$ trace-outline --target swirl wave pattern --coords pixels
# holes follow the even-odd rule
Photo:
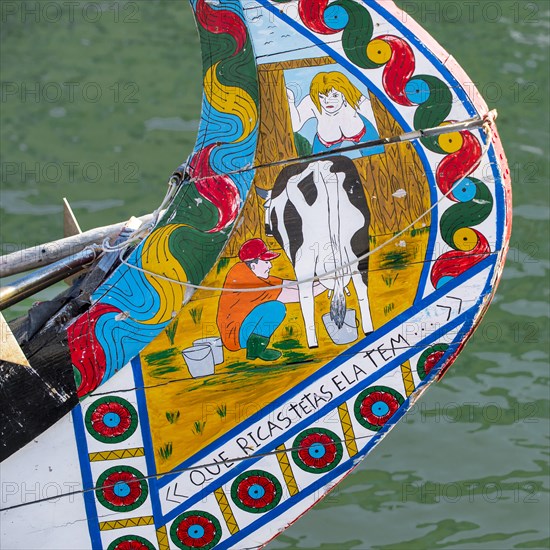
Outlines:
[[[405,25],[398,9],[388,0],[191,0],[203,48],[203,108],[197,143],[188,160],[185,179],[157,225],[94,294],[92,308],[69,327],[69,345],[81,401],[72,416],[76,435],[73,461],[79,460],[91,547],[121,550],[130,544],[163,548],[258,548],[277,535],[345,477],[403,417],[429,385],[444,375],[484,313],[502,270],[510,228],[509,172],[499,139],[484,101],[452,58],[412,20]],[[414,131],[457,123],[463,130],[432,137],[399,137]],[[484,143],[483,121],[492,127],[490,142]],[[372,139],[393,137],[386,146],[372,146]],[[202,285],[191,293],[181,281]],[[237,293],[234,286],[247,287],[252,293]],[[262,280],[274,286],[259,292]]]
[[[252,162],[257,138],[258,112],[258,90],[255,60],[242,9],[238,2],[230,1],[217,6],[198,0],[193,3],[202,44],[204,88],[203,108],[197,144],[187,167],[193,180],[181,189],[156,228],[132,253],[126,261],[132,265],[177,281],[199,284],[214,263],[226,241],[252,182],[254,172],[232,176],[227,173]],[[184,286],[121,265],[92,296],[93,305],[68,328],[68,342],[77,382],[79,398],[86,395],[110,378],[163,330],[184,303],[185,290]]]
[[[299,13],[302,21],[308,29],[315,33],[324,35],[341,33],[342,47],[347,58],[355,65],[364,69],[377,69],[384,66],[382,80],[384,91],[390,99],[399,105],[415,108],[413,121],[415,130],[446,125],[455,121],[447,119],[452,109],[453,96],[447,83],[433,75],[414,74],[416,63],[413,50],[403,38],[388,34],[373,36],[374,27],[371,15],[364,6],[352,0],[338,0],[329,4],[327,0],[299,0]],[[441,220],[440,228],[444,241],[455,250],[443,254],[435,260],[430,277],[433,286],[438,288],[485,258],[490,252],[488,241],[482,232],[469,228],[482,222],[491,212],[492,202],[483,204],[484,218],[469,215],[472,201],[486,200],[476,196],[475,187],[484,198],[488,194],[481,189],[482,181],[465,178],[480,164],[482,149],[478,139],[469,131],[462,131],[431,138],[422,138],[421,142],[429,151],[443,156],[436,169],[436,180],[439,190],[454,202],[459,202],[458,208],[450,207]],[[455,186],[470,189],[469,193],[454,189]],[[275,0],[283,4],[292,0]],[[453,235],[449,236],[449,227],[453,228]]]

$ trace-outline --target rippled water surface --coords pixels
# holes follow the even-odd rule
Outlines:
[[[357,470],[317,506],[269,546],[274,549],[477,549],[548,548],[549,354],[549,164],[549,109],[548,100],[550,1],[475,1],[399,0],[399,4],[427,28],[458,61],[499,114],[498,125],[512,171],[515,214],[510,254],[495,300],[476,333],[445,378],[430,391]],[[159,203],[168,174],[188,155],[195,140],[201,89],[200,54],[189,7],[177,0],[151,0],[132,2],[103,2],[103,16],[96,22],[87,21],[78,7],[72,20],[46,21],[2,16],[1,50],[2,84],[1,168],[2,202],[1,240],[4,252],[62,236],[61,198],[67,195],[84,230],[151,211]],[[80,83],[71,99],[68,84],[56,89],[51,83]],[[24,309],[20,306],[7,313],[12,317]],[[38,85],[39,101],[31,92]]]

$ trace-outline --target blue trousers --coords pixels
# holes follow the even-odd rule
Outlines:
[[[251,334],[256,334],[263,337],[270,338],[275,331],[283,321],[286,314],[286,307],[282,302],[276,301],[268,301],[256,306],[247,316],[243,322],[239,332],[239,341],[241,348],[246,348],[248,340]]]

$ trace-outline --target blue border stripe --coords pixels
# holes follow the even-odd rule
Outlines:
[[[373,447],[377,445],[380,441],[408,411],[411,405],[410,397],[408,397],[400,408],[383,427],[380,431],[375,434],[356,455],[343,463],[330,472],[323,475],[316,481],[278,506],[221,543],[217,548],[224,549],[232,548],[236,543],[277,517],[305,498],[320,490],[334,479],[345,473],[361,462]],[[474,319],[464,322],[463,327],[440,360],[437,368],[432,370],[428,376],[415,388],[415,393],[421,388],[432,384],[447,361],[456,351],[462,342],[461,334],[469,332],[473,327]],[[484,292],[472,309],[479,310],[484,298]],[[490,287],[488,283],[483,290],[487,291]]]
[[[474,116],[477,112],[472,102],[456,78],[452,73],[434,53],[430,50],[428,46],[424,43],[413,33],[397,18],[379,4],[368,0],[362,0],[366,5],[391,24],[421,52],[423,53],[426,59],[430,61],[433,67],[450,83],[453,90],[461,101],[470,116]],[[407,14],[407,16],[413,18]]]
[[[164,518],[164,522],[169,522],[182,512],[189,508],[210,494],[213,487],[223,486],[227,482],[246,470],[250,469],[252,465],[264,458],[263,454],[272,450],[319,419],[325,416],[340,405],[396,368],[404,361],[417,354],[419,350],[430,345],[458,326],[465,323],[472,309],[477,306],[473,307],[457,317],[450,323],[418,343],[418,347],[410,348],[398,357],[395,358],[386,365],[356,384],[323,407],[319,409],[312,415],[305,418],[276,438],[258,452],[234,466],[225,474],[216,478],[216,480],[195,494],[181,505],[168,512]],[[462,340],[464,334],[458,333]],[[358,459],[356,454],[353,459]]]
[[[333,480],[359,464],[363,459],[410,409],[411,402],[409,397],[379,432],[375,433],[358,453],[338,466],[330,472],[320,476],[318,480],[285,501],[273,510],[242,529],[237,533],[224,541],[219,545],[219,549],[230,548],[237,542],[271,521],[310,495],[320,490]],[[431,384],[448,357],[457,349],[460,343],[453,342],[440,360],[438,368],[433,370],[430,374],[416,389]]]
[[[345,353],[338,356],[301,382],[272,402],[269,406],[265,407],[200,451],[174,468],[174,470],[185,469],[203,458],[243,431],[248,427],[268,414],[275,408],[283,404],[306,388],[314,381],[329,373],[352,356],[362,351],[370,344],[380,339],[396,327],[431,305],[445,295],[490,266],[497,260],[491,255],[474,266],[460,276],[444,285],[376,331],[351,347]],[[181,474],[176,472],[167,474],[159,480],[159,487],[163,487]]]
[[[360,80],[364,82],[369,86],[374,89],[380,94],[380,90],[373,86],[367,78],[363,74],[356,71],[353,66],[350,69],[348,66],[350,63],[340,56],[338,56],[342,65],[346,67],[346,69]],[[216,442],[210,445],[192,457],[193,460],[199,460],[213,450],[213,448],[222,442],[228,439],[231,432],[225,438],[217,440]],[[328,46],[323,44],[319,44],[317,38],[313,34],[306,30],[305,35],[309,37],[314,44],[318,45],[327,51],[327,53],[337,53],[332,51]],[[273,7],[273,9],[269,4],[265,5],[265,0],[260,0],[260,4],[263,4],[265,8],[273,13],[277,16],[283,19],[286,17]],[[161,487],[165,485],[170,482],[173,478],[180,474],[166,474],[159,483]],[[472,274],[473,267],[472,270],[467,271],[463,276],[457,277],[454,282],[455,284],[459,281],[461,281],[465,278],[469,278]],[[429,249],[427,252],[426,256],[429,256],[433,251],[433,246],[435,242],[435,237],[430,236],[430,240]],[[287,18],[284,20],[291,26],[295,28],[298,32],[302,33],[303,29],[291,20],[286,21]],[[397,111],[390,105],[392,108],[392,113],[395,117],[400,119],[403,125],[407,128],[408,127],[401,118],[398,111]],[[191,459],[185,461],[178,465],[175,469],[179,469],[183,468],[189,464]],[[426,302],[424,300],[414,304],[413,308],[418,308],[425,307],[424,305]],[[355,350],[357,346],[361,346],[365,343],[365,339],[349,350],[352,354],[354,350]],[[422,152],[422,156],[424,158],[425,166],[427,162],[427,158],[425,155],[423,150],[421,148]],[[261,411],[252,417],[251,418],[253,423],[254,420]],[[437,296],[437,291],[436,291],[429,296]],[[391,323],[383,328],[393,327]],[[276,406],[278,401],[276,401],[270,406]],[[405,34],[411,35],[406,30],[402,33]],[[420,47],[421,45],[420,43],[419,49],[426,49],[425,46]],[[434,209],[434,216],[438,215],[437,214],[436,209]],[[447,285],[441,288],[447,291]],[[298,386],[298,391],[304,386]],[[431,59],[438,59],[434,58],[432,54],[429,55],[433,58]],[[431,189],[431,192],[435,192],[435,189]],[[433,180],[433,174],[430,173]],[[249,424],[246,424],[242,427],[245,427]],[[433,181],[433,182],[435,186],[435,181]],[[432,235],[434,230],[432,229]],[[399,317],[395,319],[401,319]],[[307,380],[313,380],[312,378]],[[425,50],[428,52],[430,50]],[[441,63],[438,61],[439,65]],[[429,269],[428,267],[425,269]],[[427,275],[425,279],[427,279]]]
[[[139,414],[139,419],[143,442],[147,471],[149,487],[154,520],[157,529],[165,524],[161,522],[162,515],[158,487],[158,482],[151,431],[145,394],[141,363],[139,356],[132,358],[131,365],[134,377],[136,396]]]
[[[415,34],[408,30],[406,26],[397,18],[379,4],[368,0],[363,0],[370,8],[384,18],[397,29],[431,62],[435,69],[439,71],[444,78],[450,82],[455,93],[467,110],[470,116],[474,116],[477,112],[472,102],[463,88],[456,78],[451,72]],[[487,155],[493,168],[494,185],[495,199],[498,188],[500,201],[495,200],[497,206],[496,213],[496,233],[497,239],[495,245],[495,250],[500,252],[502,245],[504,223],[505,219],[504,206],[505,208],[506,195],[503,183],[503,179],[499,167],[494,146],[490,144]],[[483,134],[482,135],[482,141],[486,141]]]
[[[421,349],[428,346],[458,326],[465,323],[469,318],[473,319],[472,311],[478,311],[480,300],[474,306],[458,316],[445,326],[434,332],[419,342],[413,347],[409,348],[402,354],[392,360],[386,365],[356,384],[323,407],[315,411],[314,415],[307,417],[280,436],[274,439],[255,454],[250,456],[248,460],[238,463],[225,474],[216,478],[216,480],[199,491],[185,502],[182,506],[178,506],[166,514],[164,521],[168,522],[184,510],[193,505],[209,494],[213,487],[217,488],[247,469],[254,463],[263,458],[261,455],[275,448],[312,423],[312,418],[325,416],[343,402],[348,400],[354,395],[397,367],[404,361],[415,355]],[[492,271],[490,271],[484,291],[488,289]],[[461,342],[466,334],[459,333]],[[484,298],[485,292],[480,297]]]
[[[506,203],[506,190],[503,184],[503,180],[496,157],[496,152],[492,145],[489,149],[488,154],[492,167],[494,182],[494,192],[495,196],[494,205],[496,202],[496,216],[497,220],[495,250],[501,251],[503,246],[504,226],[506,215],[505,211]],[[497,198],[497,192],[499,196]]]
[[[71,412],[74,425],[75,438],[77,446],[81,472],[83,483],[83,496],[84,500],[88,527],[93,550],[99,550],[103,548],[99,528],[99,520],[95,500],[94,483],[91,471],[88,448],[86,438],[84,422],[81,405],[79,402]]]
[[[384,426],[380,431],[376,433],[356,455],[352,458],[348,459],[333,470],[320,476],[318,480],[314,482],[270,511],[263,515],[257,520],[240,530],[239,532],[225,540],[217,546],[220,550],[225,549],[235,548],[235,544],[264,525],[268,523],[307,497],[316,492],[321,490],[334,479],[343,474],[358,464],[368,453],[391,429],[410,408],[410,398],[407,398],[404,403]]]
[[[403,119],[401,114],[372,81],[355,67],[351,62],[320,40],[311,32],[294,21],[265,0],[257,0],[259,4],[304,37],[308,38],[312,44],[327,53],[341,65],[369,88],[376,91],[376,96],[405,130],[413,130]],[[455,77],[419,38],[412,33],[395,17],[380,6],[364,0],[365,4],[387,20],[422,53],[436,71],[445,79],[461,102],[469,116],[474,116],[477,112],[472,102]],[[412,143],[424,166],[429,183],[431,205],[437,201],[437,185],[423,146],[415,140]],[[438,228],[431,222],[438,219],[438,206],[431,211],[430,233],[425,258],[431,258],[436,241]],[[430,264],[425,262],[420,278],[415,300],[422,299],[429,276]],[[500,249],[502,217],[496,216],[498,240],[496,250]],[[490,147],[488,152],[493,154],[494,159],[494,153]]]

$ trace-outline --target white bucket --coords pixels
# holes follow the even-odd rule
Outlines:
[[[206,376],[214,374],[215,369],[214,366],[214,358],[211,347],[207,345],[196,345],[182,350],[182,354],[191,375],[194,378]]]
[[[220,337],[210,337],[196,340],[193,343],[194,346],[199,346],[206,345],[210,346],[213,354],[215,365],[223,363],[224,359],[223,348],[222,341]]]
[[[340,329],[337,326],[331,318],[329,313],[323,315],[322,319],[325,325],[327,331],[330,337],[335,344],[342,345],[354,342],[358,337],[358,328],[355,310],[351,309],[347,309],[345,314],[344,323]]]

